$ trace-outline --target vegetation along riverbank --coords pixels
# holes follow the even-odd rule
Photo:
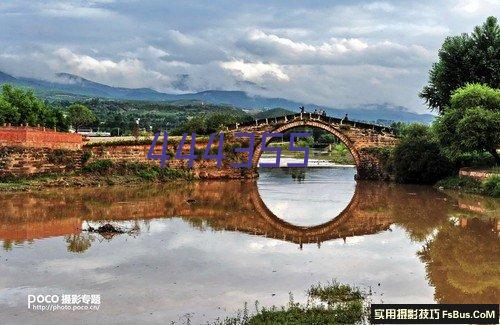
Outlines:
[[[499,60],[500,29],[496,17],[489,17],[481,26],[477,26],[472,33],[446,38],[438,54],[439,58],[430,71],[428,83],[419,94],[438,115],[432,125],[393,123],[391,127],[400,140],[394,147],[366,148],[366,152],[375,157],[385,171],[386,178],[397,182],[435,185],[439,188],[456,190],[497,197],[500,191],[500,177],[498,172],[500,140],[500,65],[493,63]],[[143,146],[148,144],[153,132],[166,126],[171,127],[173,134],[196,132],[200,137],[222,130],[229,124],[250,121],[255,117],[266,118],[265,113],[252,117],[249,113],[235,107],[191,102],[187,103],[115,102],[95,100],[77,101],[44,101],[37,98],[31,90],[4,85],[0,97],[0,123],[12,125],[32,125],[66,131],[71,127],[78,128],[98,125],[116,135],[129,135],[136,139],[127,144],[133,146],[140,137],[144,137]],[[55,173],[35,176],[3,177],[0,188],[12,190],[53,186],[93,186],[192,178],[191,174],[182,169],[168,168],[163,170],[157,167],[140,163],[107,161],[105,157],[96,156],[93,162],[66,175]],[[311,137],[301,139],[297,145],[312,147],[311,153],[317,158],[340,164],[354,164],[352,156],[347,147],[333,135],[321,130],[310,127]],[[493,173],[486,179],[477,179],[458,174],[463,167],[489,170]],[[141,129],[138,122],[151,111],[161,111],[166,119],[158,120]],[[280,142],[273,145],[282,147],[284,156],[301,157],[301,153],[287,152],[289,136],[286,132]],[[122,110],[146,113],[135,120],[130,116],[124,124]],[[275,109],[269,114],[289,114],[286,110]],[[85,145],[89,148],[107,146],[97,143]],[[201,148],[196,148],[198,155]]]

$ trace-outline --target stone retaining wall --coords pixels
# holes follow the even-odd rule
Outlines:
[[[468,177],[475,178],[481,180],[483,180],[496,175],[498,176],[498,174],[497,174],[483,170],[477,170],[466,168],[462,168],[459,172],[459,176],[464,177]]]
[[[67,173],[79,169],[81,160],[82,150],[77,150],[42,148],[12,147],[0,147],[0,177],[11,176],[28,176],[37,174],[58,173]]]
[[[249,178],[256,177],[258,173],[253,169],[237,169],[230,167],[230,163],[234,162],[237,157],[229,157],[223,160],[223,164],[221,168],[217,168],[215,160],[203,160],[199,159],[194,161],[192,169],[187,167],[187,160],[178,160],[173,157],[175,151],[174,146],[168,145],[167,147],[170,157],[166,164],[169,168],[190,170],[193,175],[197,178],[206,179],[230,179]],[[87,163],[97,160],[101,160],[106,159],[115,162],[138,162],[159,165],[159,160],[148,160],[146,156],[151,145],[106,145],[98,146],[94,145],[92,146],[84,147],[84,152],[89,152],[90,156]],[[205,149],[206,143],[197,142],[196,146],[197,151]],[[157,145],[155,152],[158,155],[161,151],[161,145]],[[247,158],[243,155],[239,155],[236,159],[243,161]],[[184,147],[187,152],[189,149],[189,143]]]

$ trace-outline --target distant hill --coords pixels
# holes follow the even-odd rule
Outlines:
[[[272,109],[266,110],[258,112],[255,114],[252,116],[258,119],[269,118],[279,117],[280,116],[293,114],[294,113],[293,111],[281,108],[274,108]]]
[[[319,108],[326,109],[329,115],[341,117],[348,113],[350,119],[364,121],[374,121],[379,120],[430,123],[435,117],[430,114],[417,114],[409,111],[404,107],[387,104],[369,104],[351,108],[330,108],[313,104],[305,104],[281,98],[271,98],[259,96],[252,96],[242,91],[209,90],[195,93],[177,94],[169,94],[160,92],[147,88],[132,88],[114,87],[88,80],[75,75],[64,73],[57,74],[55,81],[49,81],[30,78],[16,77],[0,72],[0,83],[9,83],[32,88],[42,97],[49,99],[81,100],[82,98],[95,97],[119,100],[173,101],[184,101],[189,100],[205,102],[216,104],[226,104],[245,109],[266,111],[270,109],[277,108],[298,112],[298,107],[303,105],[309,111]]]

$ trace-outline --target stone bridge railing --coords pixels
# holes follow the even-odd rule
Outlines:
[[[398,141],[392,129],[388,127],[372,124],[331,117],[310,113],[301,113],[272,118],[259,119],[252,122],[241,124],[236,124],[228,127],[228,131],[250,132],[260,134],[267,132],[274,132],[281,133],[299,127],[309,127],[322,129],[332,134],[345,144],[350,151],[354,159],[358,171],[357,176],[360,179],[387,179],[391,177],[384,169],[378,157],[374,152],[379,148],[393,147]],[[257,142],[253,157],[253,167],[257,166],[261,153],[261,144]]]

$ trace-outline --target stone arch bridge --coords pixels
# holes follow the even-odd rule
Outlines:
[[[290,223],[276,216],[266,205],[260,196],[256,182],[252,180],[226,182],[197,182],[180,184],[173,190],[147,187],[146,191],[131,191],[127,188],[114,190],[87,188],[75,191],[72,195],[61,196],[59,191],[53,190],[43,194],[9,195],[10,199],[0,201],[0,240],[29,240],[57,236],[81,234],[87,221],[100,223],[171,218],[182,218],[196,228],[208,227],[216,231],[236,231],[258,236],[276,239],[298,244],[319,244],[330,240],[377,233],[388,229],[393,222],[392,215],[382,208],[389,204],[384,200],[391,195],[380,195],[387,187],[380,183],[362,182],[358,185],[350,202],[338,216],[332,215],[329,221],[313,226],[301,226]],[[96,201],[87,201],[90,196]]]
[[[249,132],[260,135],[266,132],[272,132],[281,133],[299,127],[310,127],[322,129],[332,134],[345,144],[353,156],[357,170],[357,178],[362,179],[385,179],[390,176],[382,168],[378,157],[376,148],[391,147],[395,145],[397,140],[392,129],[389,127],[337,118],[311,113],[301,113],[272,118],[258,119],[253,122],[232,125],[227,128],[227,131],[240,132]],[[257,137],[252,160],[252,165],[256,168],[261,154],[261,137]]]

